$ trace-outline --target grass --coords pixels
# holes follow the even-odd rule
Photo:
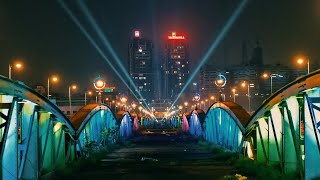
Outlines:
[[[103,148],[98,152],[92,153],[89,157],[85,158],[86,157],[81,157],[76,160],[72,162],[68,163],[63,167],[58,168],[55,173],[55,178],[53,179],[59,179],[61,178],[70,176],[75,173],[80,172],[85,170],[86,171],[92,169],[94,170],[98,165],[100,160],[106,156],[106,154],[110,153],[122,147],[133,147],[136,145],[135,144],[129,141],[123,141],[123,142],[105,147]]]
[[[245,176],[249,179],[273,180],[280,179],[300,179],[299,173],[295,172],[288,173],[282,174],[279,166],[273,165],[269,165],[264,163],[260,163],[256,161],[254,161],[239,154],[226,149],[221,146],[217,145],[204,141],[199,141],[198,143],[200,147],[216,155],[211,160],[218,161],[224,161],[237,169],[238,173]],[[239,179],[234,175],[229,175],[225,176],[225,179]]]

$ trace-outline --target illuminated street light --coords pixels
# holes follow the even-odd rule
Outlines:
[[[101,95],[103,88],[104,88],[106,83],[105,82],[101,77],[102,76],[98,76],[94,81],[94,82],[93,84],[98,93],[99,98],[99,102],[97,103],[101,104],[102,102],[102,93]]]
[[[219,101],[222,101],[222,89],[226,84],[226,77],[221,74],[219,74],[217,78],[214,82],[217,87],[219,87]]]
[[[70,118],[73,114],[72,110],[71,95],[71,88],[73,90],[77,89],[77,86],[75,85],[71,85],[71,87],[70,85],[68,89],[69,91],[69,106]]]
[[[185,112],[187,112],[187,110],[188,102],[184,102],[185,108]]]
[[[85,94],[85,106],[87,103],[87,93],[90,97],[92,95],[92,91],[85,91],[84,96]]]
[[[277,74],[270,74],[272,75],[265,73],[264,72],[263,77],[266,78],[270,77],[270,92],[271,94],[270,95],[274,94],[273,93],[273,78],[278,77],[282,78],[284,76]]]
[[[248,81],[246,84],[245,80],[241,85],[242,87],[246,87],[247,85],[247,89],[248,93],[247,91],[248,101],[248,110],[250,113],[251,109],[251,100],[250,91],[250,87],[254,87],[254,84],[250,84]]]
[[[296,62],[300,65],[303,65],[305,61],[306,60],[302,58],[298,58]],[[309,58],[305,58],[307,59],[307,72],[309,75],[310,71],[310,65]]]
[[[233,98],[234,102],[236,102],[235,95],[236,89],[234,87],[232,90],[233,94]]]
[[[8,77],[10,78],[8,79],[11,79],[12,73],[12,69],[14,66],[14,68],[18,69],[22,69],[22,65],[23,67],[22,63],[18,62],[17,64],[16,62],[13,67],[12,65],[10,63],[8,67],[9,68],[8,72],[9,71]]]
[[[50,78],[53,82],[57,82],[58,81],[58,77],[56,76],[52,76],[51,78],[49,77],[47,81],[47,97],[49,100],[50,96]]]

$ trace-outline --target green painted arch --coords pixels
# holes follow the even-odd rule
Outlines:
[[[245,126],[246,132],[249,132],[252,127],[252,126],[259,118],[263,117],[266,112],[271,110],[271,108],[280,102],[281,102],[295,95],[300,94],[309,89],[315,88],[320,86],[320,69],[304,76],[302,76],[298,78],[292,82],[283,87],[277,91],[265,100],[261,106],[257,109],[251,117],[249,121]]]
[[[12,80],[0,75],[0,94],[3,95],[7,95],[19,98],[25,100],[27,100],[37,105],[46,110],[56,117],[58,122],[59,121],[65,125],[68,129],[71,134],[75,134],[75,129],[71,122],[70,121],[58,107],[48,99],[37,92],[20,81],[18,81]]]

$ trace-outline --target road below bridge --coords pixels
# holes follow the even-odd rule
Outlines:
[[[150,131],[146,134],[132,138],[133,145],[118,149],[111,153],[106,154],[95,166],[94,168],[90,167],[86,170],[82,170],[78,173],[73,173],[72,175],[64,178],[73,179],[183,179],[189,179],[193,178],[206,179],[222,179],[226,175],[235,174],[235,169],[226,162],[222,160],[220,161],[214,160],[215,154],[202,146],[199,145],[197,140],[189,136],[181,135],[177,135],[173,133],[153,133]]]

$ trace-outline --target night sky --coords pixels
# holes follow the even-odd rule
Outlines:
[[[0,3],[0,74],[7,76],[8,72],[8,64],[13,62],[16,57],[22,59],[25,67],[22,72],[13,71],[12,78],[20,80],[31,86],[38,82],[45,84],[49,75],[54,74],[59,74],[62,81],[57,85],[52,86],[53,90],[67,94],[68,85],[74,82],[79,85],[81,89],[91,88],[93,79],[100,73],[111,84],[121,88],[119,80],[85,37],[64,11],[57,1],[8,1]],[[129,40],[134,30],[140,30],[143,36],[153,41],[156,54],[156,61],[160,62],[166,36],[172,31],[180,32],[186,35],[190,45],[191,64],[195,66],[219,33],[221,29],[240,1],[230,0],[131,0],[124,1],[118,0],[91,0],[85,2],[89,8],[118,55],[123,61],[124,66],[127,66],[127,49]],[[212,55],[208,63],[221,67],[227,64],[239,64],[241,60],[241,44],[245,40],[250,54],[258,39],[264,50],[264,60],[265,64],[278,63],[292,65],[293,59],[297,54],[308,55],[312,64],[320,61],[320,50],[319,46],[320,38],[320,0],[251,0],[217,50]],[[100,41],[84,18],[76,3],[71,1],[65,1],[97,41]]]

